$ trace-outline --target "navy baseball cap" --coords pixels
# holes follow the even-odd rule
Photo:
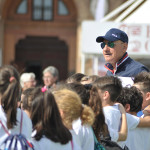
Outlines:
[[[119,29],[115,28],[113,28],[109,30],[105,35],[106,36],[100,36],[96,38],[96,42],[98,42],[99,43],[104,41],[104,39],[109,41],[113,41],[112,42],[120,40],[126,43],[128,43],[128,38],[127,34],[123,31]]]

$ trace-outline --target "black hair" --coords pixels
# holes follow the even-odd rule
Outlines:
[[[140,111],[142,107],[143,99],[142,92],[141,94],[140,89],[139,91],[136,87],[132,86],[133,87],[124,87],[120,95],[117,99],[117,101],[123,105],[124,107],[126,104],[130,104],[130,112],[136,112],[136,113]]]
[[[93,87],[94,86],[99,89],[103,91],[108,91],[110,95],[110,100],[113,102],[115,102],[117,98],[121,92],[122,88],[122,84],[120,79],[118,77],[110,76],[102,76],[104,77],[100,77],[93,83]]]

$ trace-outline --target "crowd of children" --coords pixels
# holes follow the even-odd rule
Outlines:
[[[58,84],[54,83],[56,85],[45,85],[43,90],[42,86],[31,87],[21,91],[20,80],[20,76],[17,70],[12,66],[7,65],[0,67],[0,150],[5,148],[4,144],[7,138],[11,134],[20,134],[20,128],[22,128],[21,133],[32,145],[33,149],[38,150],[94,150],[95,143],[94,136],[96,137],[100,144],[103,139],[108,139],[116,143],[124,150],[142,150],[140,149],[149,150],[150,148],[149,136],[150,130],[150,88],[150,73],[146,72],[139,73],[134,79],[134,84],[124,88],[120,79],[115,76],[106,76],[100,77],[95,75],[91,76],[87,76],[81,73],[77,73],[71,76],[65,81]],[[43,80],[47,83],[49,82],[49,78],[48,74],[50,70],[56,71],[55,76],[55,81],[58,80],[58,71],[51,67],[43,72]],[[13,144],[14,148],[16,144],[21,149],[19,143]],[[142,113],[141,117],[137,116],[141,111]],[[108,149],[103,145],[106,150]]]

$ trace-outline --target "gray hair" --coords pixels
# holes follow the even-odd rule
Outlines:
[[[47,72],[51,73],[53,76],[53,77],[57,77],[58,79],[59,75],[59,72],[57,68],[53,66],[49,66],[43,70],[43,74]]]
[[[24,86],[24,82],[27,82],[32,78],[36,79],[35,78],[35,74],[32,72],[28,73],[23,73],[20,77],[20,82],[22,89]]]

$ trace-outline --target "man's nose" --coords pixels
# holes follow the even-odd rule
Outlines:
[[[106,43],[103,49],[105,51],[109,50],[110,49],[108,45]]]

